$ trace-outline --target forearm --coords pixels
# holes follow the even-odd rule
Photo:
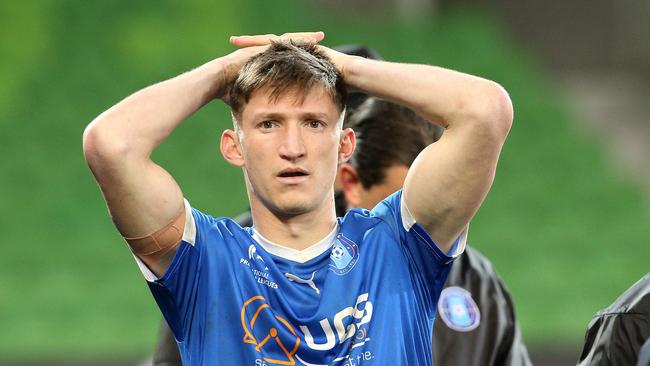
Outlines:
[[[108,154],[115,153],[124,159],[126,153],[131,158],[148,158],[155,148],[166,139],[169,135],[181,122],[217,96],[223,86],[223,68],[218,59],[186,73],[143,89],[126,98],[97,117],[88,127],[84,135],[84,145],[92,145],[95,154]]]
[[[182,206],[182,192],[172,176],[150,159],[151,152],[186,118],[218,95],[220,72],[219,63],[213,61],[194,70],[146,88],[126,98],[99,116],[86,128],[83,138],[84,155],[103,193],[115,224],[123,236],[133,238],[151,234],[176,218]]]
[[[512,122],[512,106],[508,95],[498,84],[482,78],[434,66],[390,63],[354,58],[343,61],[343,72],[346,83],[369,94],[406,105],[428,120],[445,128],[445,132],[440,140],[424,149],[410,167],[404,186],[404,193],[407,206],[414,217],[427,231],[433,239],[443,250],[447,250],[475,213],[486,195],[492,183],[499,154]]]
[[[413,64],[403,64],[369,60],[358,57],[349,57],[344,64],[344,75],[346,83],[353,88],[359,89],[373,95],[405,105],[429,120],[445,128],[459,128],[487,121],[487,127],[493,127],[503,130],[509,128],[508,122],[511,118],[511,108],[509,98],[499,85],[486,79],[439,67]]]

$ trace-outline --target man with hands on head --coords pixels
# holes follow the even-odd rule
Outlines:
[[[117,228],[127,240],[157,302],[176,337],[184,365],[238,364],[297,365],[357,364],[374,360],[376,364],[430,365],[432,361],[430,340],[436,303],[452,261],[464,249],[464,230],[483,200],[493,180],[498,156],[512,121],[512,107],[505,90],[491,81],[438,67],[373,61],[344,55],[315,44],[325,36],[320,32],[230,38],[232,44],[243,48],[186,73],[137,92],[97,117],[84,133],[84,153],[102,191]],[[372,211],[354,210],[337,221],[334,210],[333,184],[338,164],[347,161],[356,146],[354,132],[341,128],[346,86],[405,105],[446,129],[442,139],[424,149],[410,168],[403,188],[377,205]],[[221,150],[225,160],[243,170],[253,217],[253,228],[242,228],[228,218],[216,219],[192,208],[171,176],[149,158],[152,152],[183,120],[213,99],[221,99],[230,104],[235,128],[222,134]]]

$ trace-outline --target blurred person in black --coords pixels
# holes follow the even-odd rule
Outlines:
[[[436,365],[453,366],[483,366],[490,365],[525,366],[532,365],[515,318],[513,303],[507,290],[488,259],[468,245],[465,251],[454,263],[439,301],[434,330],[433,352]],[[421,150],[438,139],[442,135],[442,130],[418,116],[410,109],[356,92],[349,92],[347,102],[347,113],[344,127],[353,129],[357,135],[357,147],[350,162],[340,166],[337,182],[336,205],[338,216],[343,216],[349,208],[360,207],[369,209],[386,197],[402,187],[408,169]],[[153,358],[153,366],[176,366],[181,364],[176,342],[163,320],[158,345]],[[334,49],[344,53],[376,59],[381,58],[373,49],[357,46],[341,46]],[[244,213],[235,220],[242,226],[250,226],[252,222],[249,213]]]
[[[608,307],[600,311],[592,318],[585,336],[585,343],[577,366],[606,366],[629,365],[650,366],[650,272],[625,292]]]
[[[639,353],[639,357],[637,362],[637,366],[650,366],[650,338],[648,338],[643,345]]]

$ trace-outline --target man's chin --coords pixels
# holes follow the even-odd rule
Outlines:
[[[305,214],[310,212],[314,209],[305,205],[297,205],[280,205],[274,210],[277,216],[291,217],[300,215]]]
[[[300,215],[305,214],[311,212],[316,209],[315,205],[312,203],[300,200],[293,199],[279,202],[276,201],[272,206],[271,210],[278,216],[283,217],[291,217]]]
[[[310,192],[297,191],[289,192],[280,192],[259,197],[261,202],[270,212],[279,217],[285,218],[289,218],[313,212],[319,209],[320,205],[320,201]]]

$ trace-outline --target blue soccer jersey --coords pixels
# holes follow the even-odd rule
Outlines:
[[[371,211],[357,209],[350,211],[324,240],[302,251],[285,248],[268,241],[251,228],[243,228],[228,218],[214,218],[188,206],[183,240],[167,272],[159,280],[139,261],[152,292],[177,340],[184,365],[343,365],[348,366],[371,365],[432,365],[431,339],[437,301],[453,260],[464,249],[465,233],[455,243],[450,257],[440,250],[421,226],[413,221],[398,191],[384,200]]]

